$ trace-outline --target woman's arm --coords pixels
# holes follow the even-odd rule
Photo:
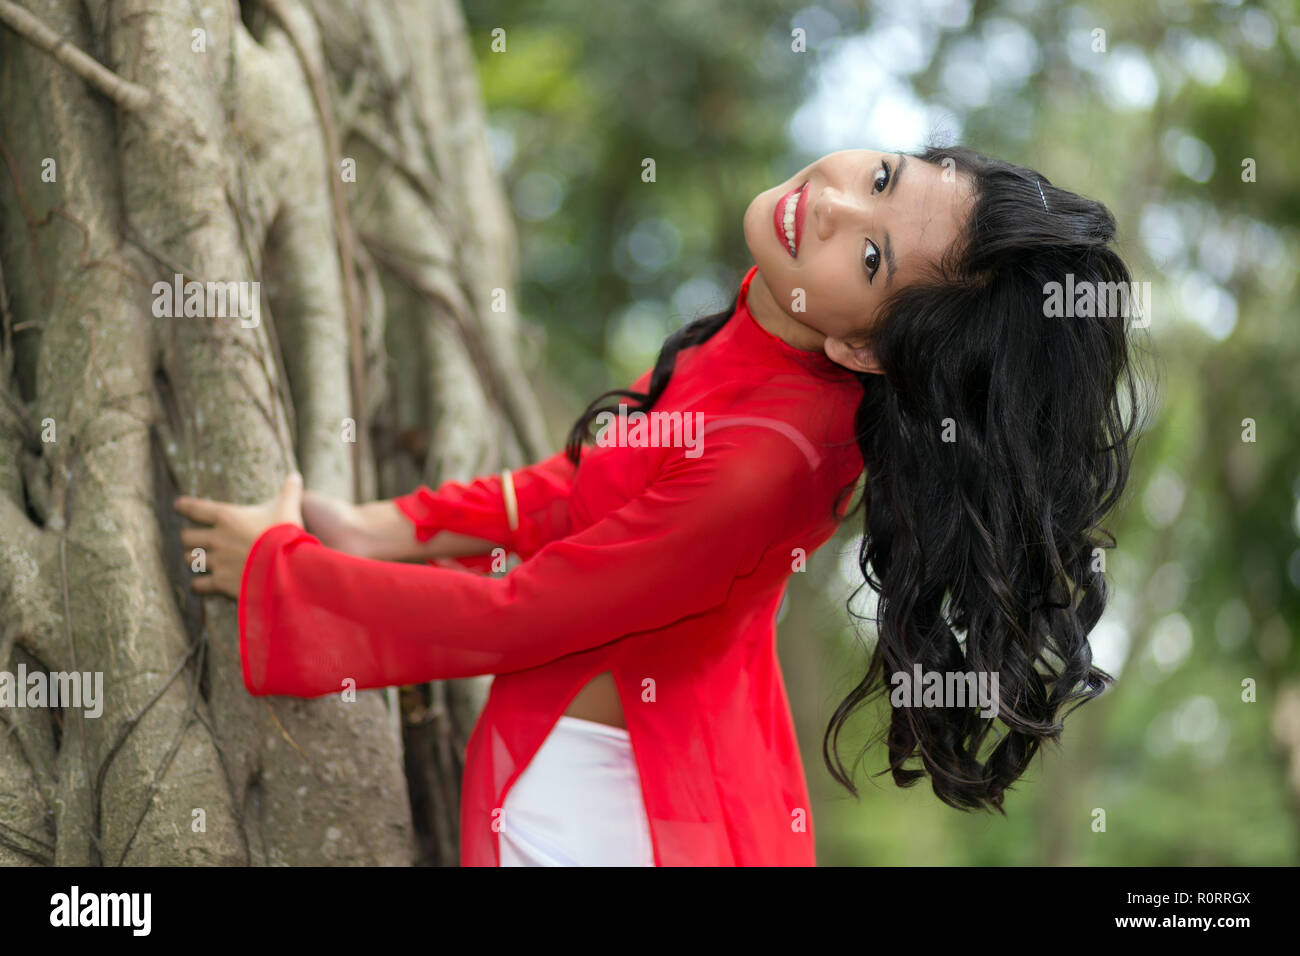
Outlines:
[[[443,568],[371,561],[324,548],[315,537],[287,524],[270,528],[256,541],[246,563],[238,590],[243,677],[250,693],[315,697],[340,690],[348,680],[359,689],[522,670],[638,632],[658,628],[722,604],[737,577],[753,570],[769,546],[810,523],[813,510],[826,507],[814,490],[808,461],[790,439],[762,428],[736,427],[712,437],[699,458],[677,457],[646,491],[581,532],[553,541],[502,578],[471,575]]]
[[[465,483],[446,481],[434,491],[425,486],[392,501],[413,526],[416,542],[433,547],[432,557],[486,554],[498,545],[526,559],[546,544],[570,533],[568,502],[576,472],[562,450],[537,463],[509,472],[509,480],[502,474],[482,476]],[[454,535],[438,541],[436,536],[447,531]]]
[[[388,561],[428,560],[440,558],[455,558],[487,554],[498,545],[491,541],[446,530],[437,531],[425,541],[419,541],[411,518],[392,499],[356,505],[313,491],[306,491],[303,501],[303,513],[306,530],[318,538],[327,547],[360,557]]]
[[[303,515],[306,529],[328,547],[364,558],[393,561],[472,557],[490,554],[497,546],[526,558],[544,544],[568,532],[568,500],[575,470],[561,452],[533,465],[510,471],[509,487],[502,475],[482,476],[468,483],[446,481],[435,491],[423,486],[399,498],[356,505],[310,490],[303,497]],[[511,514],[509,493],[512,489],[515,509]]]

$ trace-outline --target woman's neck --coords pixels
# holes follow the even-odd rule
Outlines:
[[[825,335],[794,319],[779,306],[760,271],[752,279],[747,293],[746,304],[754,318],[762,328],[793,347],[804,351],[824,352]]]

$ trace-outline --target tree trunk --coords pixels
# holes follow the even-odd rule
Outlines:
[[[514,233],[488,159],[474,69],[459,8],[449,0],[252,0],[191,6],[131,0],[0,0],[0,320],[0,671],[103,673],[102,713],[95,717],[77,707],[0,707],[0,863],[119,864],[352,864],[455,863],[460,759],[484,689],[482,680],[429,687],[397,692],[362,692],[355,699],[251,698],[242,684],[235,601],[193,596],[171,499],[181,493],[245,503],[268,499],[295,465],[309,488],[364,501],[537,458],[544,439],[515,351]],[[216,299],[184,299],[166,316],[165,285],[248,291],[260,310],[242,313]]]

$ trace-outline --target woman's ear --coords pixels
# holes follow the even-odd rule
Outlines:
[[[871,374],[883,374],[883,370],[877,362],[872,350],[866,344],[855,347],[844,340],[828,336],[824,342],[824,351],[831,360],[853,371]]]

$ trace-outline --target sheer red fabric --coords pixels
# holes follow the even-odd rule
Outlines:
[[[679,353],[675,374],[648,419],[624,418],[625,434],[611,426],[575,469],[561,453],[513,473],[518,508],[512,529],[499,475],[419,489],[396,500],[420,541],[443,529],[494,541],[523,560],[501,577],[441,566],[371,561],[336,552],[292,524],[275,525],[253,543],[238,598],[244,683],[252,695],[323,696],[353,684],[360,689],[489,674],[496,676],[467,748],[461,812],[462,865],[497,865],[505,795],[579,690],[600,672],[611,671],[625,714],[658,865],[814,865],[815,855],[809,796],[775,644],[775,619],[790,573],[834,533],[862,467],[852,421],[862,389],[855,376],[821,354],[797,350],[758,326],[745,303],[755,266],[742,281],[739,307],[712,340]],[[645,390],[648,371],[632,387]]]

